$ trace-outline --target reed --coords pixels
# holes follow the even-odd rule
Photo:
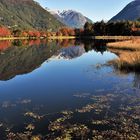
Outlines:
[[[140,52],[125,52],[127,53],[123,52],[125,53],[120,54],[118,59],[113,60],[108,63],[114,65],[115,68],[121,70],[125,72],[140,72]]]
[[[137,51],[135,50],[140,50],[140,39],[133,38],[133,39],[125,41],[122,41],[110,43],[107,44],[108,48],[113,48],[111,49],[115,48],[114,49],[129,50],[132,50]]]

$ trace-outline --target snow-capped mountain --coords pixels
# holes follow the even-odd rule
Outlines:
[[[46,8],[47,11],[49,12],[60,21],[66,25],[74,28],[82,28],[86,22],[93,22],[88,18],[84,16],[84,15],[79,12],[73,10],[69,10],[57,11],[58,10],[54,11],[50,10]]]
[[[56,59],[54,60],[64,59],[68,60],[76,58],[82,56],[85,52],[84,46],[82,47],[83,46],[78,46],[74,47],[76,46],[70,46],[72,47],[64,48],[60,49],[56,54],[49,59],[49,60],[53,60]]]

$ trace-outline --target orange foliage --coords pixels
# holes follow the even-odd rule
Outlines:
[[[43,37],[47,37],[47,36],[46,32],[40,32],[40,36]]]
[[[67,27],[60,29],[58,33],[57,31],[57,34],[61,34],[60,33],[64,36],[75,36],[75,30],[71,28],[65,28]]]
[[[0,27],[0,37],[6,37],[11,35],[11,33],[9,29],[5,27]]]
[[[40,39],[36,40],[30,40],[29,42],[29,46],[38,45],[40,45]]]
[[[39,31],[34,31],[34,36],[36,37],[40,37],[41,35]]]
[[[4,51],[5,50],[11,46],[11,42],[7,40],[8,41],[0,41],[0,51]]]
[[[29,31],[28,34],[29,37],[40,37],[41,35],[39,31]]]
[[[47,37],[51,37],[52,35],[52,33],[51,32],[47,32],[46,35]]]
[[[68,36],[68,32],[67,28],[64,28],[60,29],[60,31],[61,32],[63,36]]]
[[[22,40],[22,45],[24,46],[28,46],[29,42],[28,40]]]
[[[23,37],[27,37],[28,36],[28,32],[24,31],[23,30],[22,35]]]
[[[56,34],[56,36],[62,36],[62,34],[59,30]]]
[[[136,32],[140,32],[140,28],[135,28],[137,27],[131,29],[133,30],[131,31]]]

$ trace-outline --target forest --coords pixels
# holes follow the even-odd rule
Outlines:
[[[140,21],[139,19],[136,21],[124,21],[108,22],[103,22],[105,21],[97,22],[92,24],[87,22],[84,27],[84,35],[89,36],[98,36],[96,35],[103,36],[115,36],[113,35],[118,36],[118,35],[125,36],[136,35],[140,35]]]

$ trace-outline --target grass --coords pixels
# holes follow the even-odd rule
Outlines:
[[[129,40],[135,38],[140,39],[140,37],[138,36],[132,37],[134,36],[95,36],[94,39],[98,39],[109,40]]]
[[[29,39],[29,37],[0,37],[0,41],[7,40],[12,40],[21,39],[19,40],[25,39]]]
[[[113,60],[108,63],[111,64],[115,67],[115,68],[125,72],[140,72],[140,52],[133,52],[129,53],[122,53],[119,57],[118,59]]]
[[[108,43],[107,45],[110,51],[118,55],[119,56],[118,59],[113,60],[108,63],[111,64],[115,67],[115,68],[125,72],[140,72],[140,39],[131,39],[131,40],[112,43]]]
[[[125,50],[132,50],[137,51],[135,50],[140,50],[140,39],[137,39],[135,38],[130,40],[124,41],[122,41],[110,43],[107,44],[108,48],[111,48]]]
[[[0,41],[7,40],[15,40],[20,39],[18,40],[23,40],[26,39],[24,40],[28,39],[26,40],[31,39],[44,39],[44,37],[39,37],[41,38],[35,37],[0,37]],[[76,37],[74,36],[51,36],[46,38],[47,39],[61,39],[59,40],[64,39],[76,39]]]
[[[51,36],[47,38],[50,39],[61,39],[59,40],[64,39],[76,39],[76,36]]]

